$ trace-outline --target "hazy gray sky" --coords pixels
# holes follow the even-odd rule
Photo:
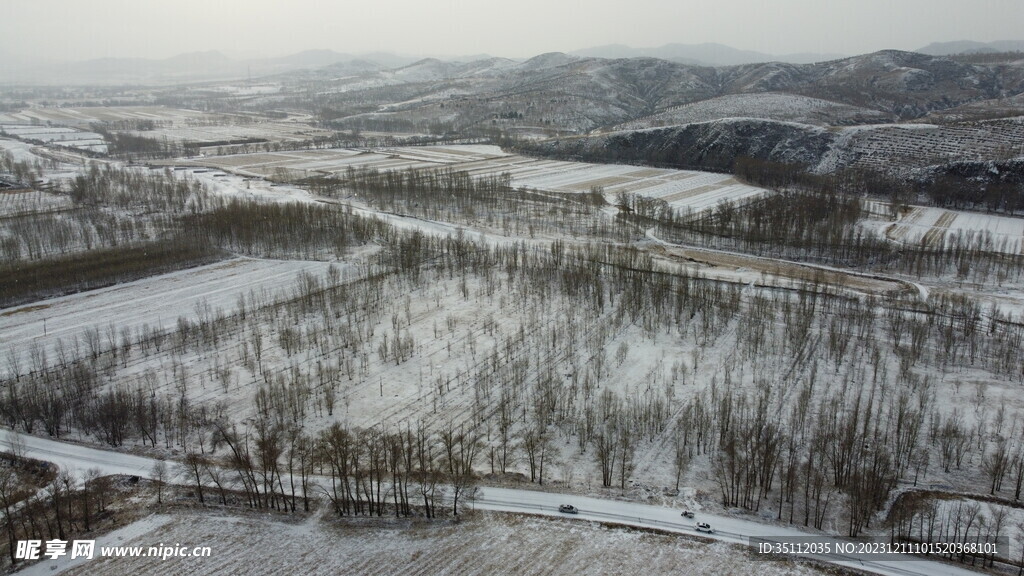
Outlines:
[[[777,54],[800,52],[864,53],[886,48],[914,50],[934,41],[1019,39],[1024,36],[1024,0],[482,0],[38,0],[0,0],[0,57],[73,60],[132,56],[162,58],[186,52],[212,50],[266,56],[284,55],[307,49],[331,49],[341,52],[389,51],[409,55],[441,54],[462,55],[482,53],[510,57],[525,57],[551,51],[567,51],[614,43],[646,48],[663,44],[717,42],[738,48]]]

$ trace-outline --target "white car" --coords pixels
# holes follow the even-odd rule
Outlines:
[[[703,522],[698,522],[695,526],[696,530],[699,532],[709,533],[713,533],[714,531],[711,526],[707,523]]]
[[[574,514],[578,514],[578,509],[572,505],[564,504],[559,506],[559,512],[563,513]]]

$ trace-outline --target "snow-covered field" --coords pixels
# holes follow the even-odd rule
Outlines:
[[[1024,251],[1024,219],[969,212],[954,211],[939,208],[915,206],[886,232],[889,238],[899,242],[916,244],[921,243],[938,247],[956,238],[988,243],[990,251],[1018,254]]]
[[[42,191],[30,190],[28,191],[6,192],[0,191],[0,217],[4,217],[35,212],[44,212],[64,209],[73,206],[69,196],[60,195]],[[0,232],[0,238],[4,234]]]
[[[136,335],[146,327],[152,330],[173,328],[180,317],[193,321],[203,314],[232,311],[239,297],[254,294],[277,294],[290,288],[301,271],[323,276],[330,264],[318,262],[256,260],[239,258],[96,290],[37,302],[29,305],[0,310],[0,329],[6,354],[17,353],[23,362],[28,362],[30,348],[37,347],[52,351],[59,341],[72,348],[87,332],[97,332],[107,337],[118,339],[123,328]],[[0,370],[5,375],[9,370],[9,365]],[[109,333],[110,326],[116,327],[116,333]]]
[[[103,546],[121,546],[128,542],[139,540],[172,521],[173,517],[166,514],[153,514],[121,528],[100,536],[88,539],[95,541],[95,555]],[[24,567],[17,572],[20,576],[44,576],[63,573],[71,569],[92,569],[94,562],[84,557],[71,559],[66,555],[57,559],[46,558],[35,563]]]
[[[225,156],[191,161],[249,176],[272,176],[281,171],[298,177],[344,173],[349,167],[391,170],[441,168],[447,167],[479,177],[509,174],[513,186],[562,193],[583,193],[599,186],[611,201],[620,192],[666,200],[673,208],[697,211],[707,210],[725,201],[741,202],[767,194],[766,190],[742,184],[729,175],[622,165],[542,160],[507,154],[493,146],[452,146],[404,147],[371,150],[348,150],[338,149]]]
[[[328,131],[301,124],[274,122],[230,125],[189,126],[185,125],[131,133],[137,136],[159,139],[166,139],[175,142],[193,142],[199,144],[248,139],[279,141],[293,141],[306,140],[316,136],[329,135]]]
[[[707,544],[690,539],[573,521],[482,513],[456,524],[361,522],[351,524],[311,520],[298,523],[277,518],[256,516],[238,517],[199,513],[180,513],[163,522],[144,520],[146,530],[119,541],[118,545],[154,546],[178,543],[188,547],[211,546],[210,558],[127,558],[95,560],[65,573],[88,575],[193,573],[214,574],[359,574],[364,576],[419,574],[485,574],[490,575],[549,574],[607,575],[612,574],[747,574],[755,572],[763,576],[822,574],[821,570],[808,565],[754,559],[738,546],[723,543]]]
[[[13,139],[5,138],[0,137],[0,150],[11,154],[14,160],[18,162],[26,162],[33,163],[41,159],[40,156],[35,155],[32,151],[33,145]]]
[[[123,107],[83,107],[79,108],[65,107],[30,108],[18,112],[0,113],[0,123],[18,124],[49,123],[71,126],[86,126],[94,122],[114,122],[128,120],[145,120],[186,124],[211,118],[208,114],[197,111],[156,106],[125,106]]]
[[[74,128],[12,125],[8,124],[0,124],[0,132],[12,137],[30,141],[36,141],[54,145],[82,149],[102,153],[107,153],[107,143],[102,135],[97,133],[79,130]]]

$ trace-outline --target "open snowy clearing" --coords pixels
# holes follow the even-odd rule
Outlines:
[[[370,168],[380,170],[447,168],[468,173],[476,177],[509,175],[513,186],[562,193],[582,193],[600,187],[611,200],[619,193],[630,193],[664,200],[677,209],[704,211],[726,201],[740,202],[765,195],[767,190],[742,184],[730,175],[610,164],[595,164],[534,159],[505,153],[493,146],[454,146],[403,147],[374,150],[337,149],[237,155],[198,159],[193,159],[188,163],[212,166],[247,176],[271,176],[282,173],[297,177],[342,174],[349,168]]]
[[[127,541],[132,541],[140,539],[173,520],[171,515],[151,515],[107,534],[90,539],[95,540],[96,551],[105,546],[122,546]],[[26,566],[16,573],[23,576],[43,576],[61,573],[73,568],[86,567],[92,567],[93,563],[88,558],[82,557],[70,559],[66,556],[55,560],[47,558],[33,564]]]

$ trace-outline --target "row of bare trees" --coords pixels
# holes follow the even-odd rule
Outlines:
[[[1024,570],[1024,557],[1012,557],[1009,544],[1011,534],[1024,535],[1024,523],[1019,522],[1014,523],[1012,509],[1005,503],[987,503],[977,500],[954,497],[948,494],[925,491],[910,491],[902,494],[896,499],[889,514],[890,534],[891,541],[912,544],[953,543],[985,544],[994,546],[972,550],[968,547],[936,547],[934,555],[950,560],[991,569],[1000,564]]]
[[[338,198],[356,198],[384,211],[499,231],[505,235],[530,236],[555,233],[569,237],[604,238],[613,241],[625,241],[637,237],[632,228],[601,218],[596,210],[606,203],[600,188],[584,194],[560,194],[513,187],[509,173],[474,178],[469,172],[450,169],[385,171],[368,168],[350,168],[343,174],[331,177],[308,178],[298,182],[317,194]]]
[[[285,427],[258,417],[254,422],[241,426],[223,419],[210,423],[208,437],[199,434],[188,444],[178,470],[180,477],[193,486],[200,502],[206,502],[214,491],[221,504],[240,503],[253,508],[294,512],[298,509],[309,512],[312,501],[322,498],[340,516],[381,516],[392,513],[397,517],[417,515],[433,518],[441,513],[438,507],[443,498],[450,497],[452,515],[459,515],[459,505],[474,494],[477,478],[474,468],[483,447],[479,432],[452,424],[437,431],[431,430],[422,424],[386,431],[382,428],[350,429],[336,423],[313,435],[295,426]],[[162,482],[169,478],[168,470],[155,468],[152,476]]]

